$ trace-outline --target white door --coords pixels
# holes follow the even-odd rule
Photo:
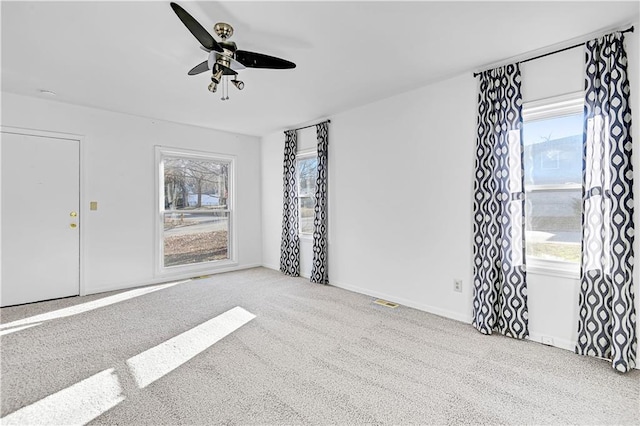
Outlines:
[[[0,143],[1,171],[1,276],[0,307],[70,296],[79,294],[79,140],[73,140],[3,132]]]

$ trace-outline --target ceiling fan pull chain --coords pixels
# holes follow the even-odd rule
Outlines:
[[[227,76],[223,76],[222,81],[222,95],[221,100],[225,100],[228,99],[228,96],[226,96],[227,86]]]

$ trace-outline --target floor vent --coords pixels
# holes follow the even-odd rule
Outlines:
[[[392,308],[395,308],[399,306],[398,304],[384,300],[380,299],[376,299],[375,301],[374,299],[374,303],[380,305]]]

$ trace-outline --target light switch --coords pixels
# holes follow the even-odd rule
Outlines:
[[[97,201],[91,201],[90,204],[90,210],[94,211],[97,210],[98,206],[98,205]]]

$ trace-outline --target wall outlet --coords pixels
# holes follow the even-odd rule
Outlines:
[[[541,339],[541,343],[543,344],[552,346],[553,344],[553,338],[548,336],[542,336]]]
[[[453,288],[455,292],[462,292],[462,280],[460,279],[454,279],[454,286]]]

